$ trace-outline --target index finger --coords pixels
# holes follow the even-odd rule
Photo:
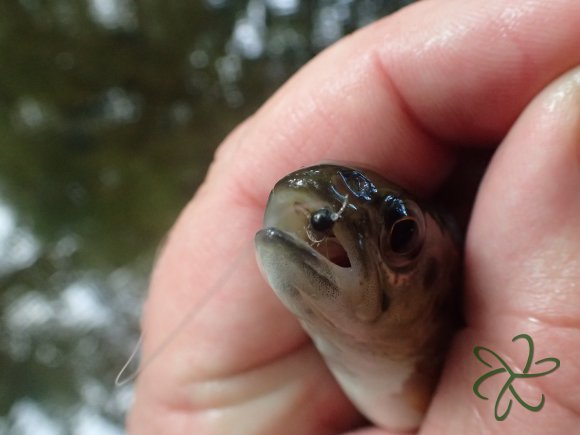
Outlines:
[[[576,50],[580,5],[576,1],[534,2],[474,1],[451,2],[435,0],[416,4],[341,41],[302,70],[222,145],[207,181],[176,223],[154,273],[144,323],[146,336],[145,353],[150,352],[221,274],[228,273],[229,262],[251,239],[260,225],[267,194],[277,179],[298,167],[325,159],[353,161],[375,167],[406,188],[425,193],[437,186],[453,165],[453,151],[446,143],[488,143],[498,140],[532,96],[550,80],[580,60],[580,53]],[[184,415],[204,406],[192,392],[200,378],[225,378],[269,363],[298,348],[305,340],[297,323],[287,314],[252,268],[239,271],[245,279],[236,281],[237,290],[221,296],[206,311],[205,330],[191,328],[180,335],[160,364],[152,365],[139,382],[133,421],[148,414],[151,425],[151,409],[179,409]],[[268,328],[275,324],[276,338]],[[200,355],[200,346],[208,351]]]
[[[577,45],[580,5],[571,0],[559,0],[548,5],[533,1],[473,1],[434,1],[418,3],[343,40],[316,58],[284,86],[243,128],[243,132],[226,141],[218,154],[218,167],[251,198],[263,202],[275,181],[295,168],[324,159],[335,159],[371,163],[395,181],[413,190],[429,191],[446,175],[452,161],[448,145],[496,144],[535,94],[555,78],[578,63],[580,55]]]

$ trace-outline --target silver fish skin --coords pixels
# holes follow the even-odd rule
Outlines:
[[[434,390],[450,339],[459,322],[458,279],[460,263],[460,252],[456,228],[450,218],[425,205],[396,185],[369,170],[335,165],[319,165],[298,170],[281,179],[272,190],[266,209],[263,228],[255,236],[257,260],[264,276],[284,305],[298,318],[343,390],[362,414],[379,427],[395,430],[413,430],[419,426]]]

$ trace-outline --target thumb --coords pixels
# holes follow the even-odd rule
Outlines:
[[[466,241],[466,311],[467,329],[458,336],[432,407],[426,421],[426,427],[439,427],[446,433],[472,433],[476,430],[497,433],[569,433],[580,426],[580,365],[580,276],[580,68],[576,68],[557,80],[536,97],[520,117],[494,156],[478,193]],[[533,339],[534,353],[529,372],[541,372],[554,364],[535,365],[536,361],[549,357],[557,357],[562,366],[549,376],[517,379],[502,397],[498,395],[510,377],[505,371],[482,383],[480,392],[490,400],[479,399],[473,392],[473,383],[485,373],[502,366],[498,360],[486,354],[486,359],[492,368],[486,366],[476,359],[473,353],[474,346],[485,346],[501,356],[515,372],[522,373],[531,350],[524,340],[511,341],[513,337],[525,333]],[[526,404],[537,405],[544,394],[545,406],[535,413],[518,403],[514,390]],[[504,421],[496,420],[494,410],[498,396],[503,403],[498,403],[499,413],[504,413],[511,399],[511,410]]]

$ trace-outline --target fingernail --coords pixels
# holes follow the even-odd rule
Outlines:
[[[568,112],[568,106],[574,107],[575,106],[577,110],[576,117],[578,116],[578,110],[580,110],[580,66],[563,75],[553,86],[556,88],[551,92],[551,96],[547,100],[546,107],[549,112],[553,112],[560,111],[563,106],[566,107],[566,112]]]
[[[557,117],[559,124],[564,128],[568,129],[571,136],[571,143],[575,144],[575,157],[580,169],[580,66],[573,69],[564,75],[553,84],[553,89],[549,91],[549,95],[545,102],[546,112],[552,117]]]

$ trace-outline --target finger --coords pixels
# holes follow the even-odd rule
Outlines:
[[[354,161],[374,165],[393,180],[412,190],[423,192],[433,189],[448,172],[452,159],[443,144],[497,143],[532,97],[552,80],[580,61],[580,52],[577,48],[580,3],[573,0],[547,2],[488,0],[420,2],[347,38],[318,57],[301,71],[266,104],[249,123],[240,139],[223,146],[214,172],[228,177],[250,198],[261,204],[276,180],[297,167],[324,159]]]
[[[555,433],[570,433],[580,425],[580,393],[577,386],[580,381],[580,352],[577,345],[580,339],[580,187],[580,68],[576,68],[550,86],[531,103],[499,148],[489,168],[479,193],[470,225],[466,247],[467,309],[468,330],[459,337],[448,367],[426,423],[428,431],[437,426],[443,433],[471,433],[475,430],[506,433],[546,433],[546,428]],[[535,344],[534,362],[547,357],[555,357],[561,360],[561,368],[551,375],[517,382],[517,392],[530,404],[537,404],[542,394],[546,395],[546,404],[540,412],[533,413],[515,402],[506,421],[499,422],[494,419],[494,402],[506,379],[489,381],[484,387],[490,401],[479,400],[472,392],[472,384],[489,369],[476,360],[472,353],[474,346],[485,346],[502,355],[516,371],[522,372],[528,356],[528,346],[524,343],[511,343],[512,338],[521,333],[529,334]],[[541,367],[533,365],[530,372],[541,371]],[[504,400],[502,410],[506,407],[509,397]]]

